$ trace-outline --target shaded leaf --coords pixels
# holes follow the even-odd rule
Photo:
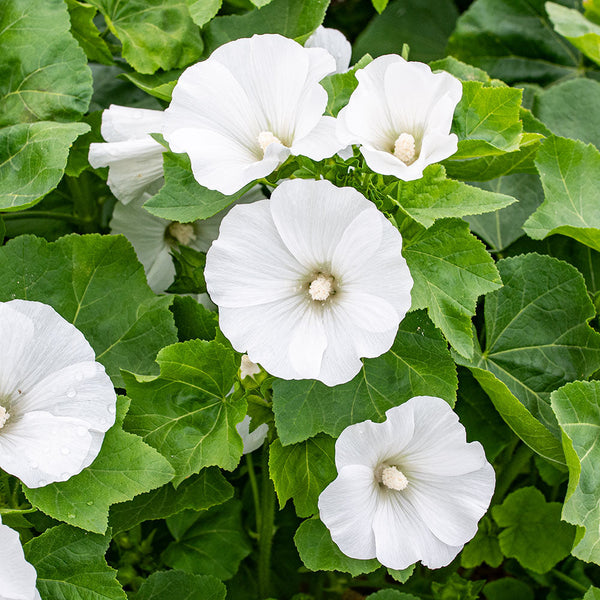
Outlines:
[[[227,592],[225,585],[218,579],[210,575],[195,575],[181,571],[167,571],[163,572],[155,572],[146,579],[135,596],[137,600],[225,600]]]

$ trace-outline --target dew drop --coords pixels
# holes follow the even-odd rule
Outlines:
[[[88,506],[92,506],[94,503],[95,502],[91,500],[86,503]]]
[[[48,484],[47,480],[41,479],[38,482],[38,487],[43,487],[47,485]]]
[[[108,412],[112,415],[116,413],[116,409],[115,405],[112,404],[107,407]]]
[[[71,519],[75,519],[76,517],[76,515],[72,513],[70,513],[69,515],[68,513],[68,518]]]
[[[66,472],[64,472],[61,474],[61,478],[64,482],[65,481],[71,477],[71,474]]]
[[[66,393],[67,397],[72,398],[74,398],[76,395],[77,394],[75,389],[73,388],[69,388]]]
[[[29,466],[33,469],[38,469],[39,467],[38,463],[34,462],[30,462],[30,464]]]
[[[70,452],[69,448],[65,447],[62,447],[61,449],[61,453],[64,455],[68,455]]]

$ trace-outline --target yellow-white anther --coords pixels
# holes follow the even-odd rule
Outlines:
[[[186,246],[195,241],[197,237],[192,223],[186,223],[174,222],[169,225],[168,230],[169,234],[179,243]]]
[[[4,407],[0,406],[0,429],[4,426],[9,419],[10,418],[10,414],[8,413]]]
[[[261,131],[258,136],[258,142],[263,152],[266,151],[267,147],[271,144],[276,142],[282,144],[281,140],[277,137],[270,131]]]
[[[327,300],[334,290],[333,281],[333,277],[322,273],[320,273],[311,283],[309,287],[309,294],[314,301],[323,301]]]
[[[406,164],[409,165],[413,163],[416,157],[416,149],[414,137],[408,133],[402,133],[395,142],[393,155]]]
[[[401,491],[405,489],[408,485],[408,480],[404,474],[394,466],[386,466],[381,472],[381,483],[390,489]]]

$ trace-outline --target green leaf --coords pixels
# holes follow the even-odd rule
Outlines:
[[[583,600],[600,600],[600,588],[597,588],[593,586],[591,586],[588,590],[584,596]]]
[[[137,495],[163,485],[173,478],[174,472],[167,460],[155,450],[147,445],[138,437],[122,430],[122,424],[129,404],[128,399],[119,397],[118,411],[116,423],[105,435],[101,451],[90,467],[66,481],[34,489],[25,488],[25,493],[30,503],[54,518],[95,533],[103,533],[107,530],[109,508],[112,504],[133,499]]]
[[[70,147],[76,138],[90,129],[89,125],[82,123],[59,123],[43,121],[35,123],[23,123],[0,129],[0,210],[21,210],[37,203],[41,198],[58,185],[66,166]]]
[[[430,68],[435,72],[439,70],[443,70],[464,81],[477,81],[489,85],[493,82],[486,72],[471,65],[458,60],[451,56],[441,59],[430,63]]]
[[[332,540],[329,532],[325,525],[316,517],[303,522],[298,529],[294,537],[294,541],[302,561],[307,568],[312,571],[338,571],[350,573],[353,577],[376,570],[380,565],[376,559],[364,560],[352,559],[343,554]]]
[[[384,11],[388,4],[388,0],[372,0],[373,7],[374,7],[379,14],[380,14]]]
[[[155,572],[146,579],[135,596],[136,600],[225,600],[227,592],[225,585],[218,579],[210,575],[195,575],[181,571],[167,571],[163,572]]]
[[[461,566],[468,569],[476,567],[485,562],[490,566],[494,568],[498,568],[504,559],[499,543],[497,535],[490,531],[488,526],[482,527],[482,521],[476,535],[464,548],[461,553]]]
[[[171,102],[172,92],[183,69],[176,69],[170,71],[151,74],[142,74],[135,72],[119,74],[119,77],[130,81],[140,89],[153,96],[167,102]]]
[[[469,232],[468,223],[455,219],[438,220],[430,229],[424,229],[411,239],[406,238],[403,253],[415,282],[412,291],[412,309],[427,308],[430,317],[436,326],[440,328],[448,340],[459,353],[465,356],[471,356],[473,352],[471,317],[475,314],[476,302],[479,296],[497,289],[501,286],[501,279],[491,257],[485,249],[484,245]]]
[[[575,528],[560,519],[562,504],[557,502],[547,502],[540,491],[532,487],[526,487],[511,493],[502,504],[492,507],[492,516],[499,526],[505,528],[498,537],[502,552],[508,557],[516,558],[523,566],[538,573],[545,573],[570,553],[575,535]]]
[[[222,0],[186,0],[192,20],[200,27],[204,27],[211,19],[215,17],[222,5]]]
[[[597,110],[597,99],[600,95],[600,83],[591,79],[579,78],[554,85],[535,96],[534,108],[536,115],[554,133],[559,136],[576,139],[586,143],[592,143],[600,150],[600,114]]]
[[[97,9],[89,4],[75,0],[67,0],[67,5],[71,23],[71,32],[85,53],[89,60],[109,65],[114,63],[111,51],[98,30],[94,23],[94,19],[97,13]]]
[[[4,0],[0,14],[0,54],[2,61],[0,68],[0,127],[24,122],[57,120],[62,121],[76,121],[87,111],[92,93],[92,78],[84,53],[71,34],[69,16],[64,0],[45,0],[41,3],[35,0]]]
[[[139,73],[151,74],[160,68],[166,71],[176,68],[185,67],[199,59],[203,50],[203,45],[198,28],[192,20],[185,0],[129,0],[125,3],[118,0],[88,0],[90,4],[96,6],[103,15],[110,30],[122,43],[122,56]]]
[[[233,496],[234,489],[216,467],[202,470],[198,475],[191,476],[182,482],[180,486],[176,488],[169,483],[160,488],[138,496],[128,502],[113,505],[110,511],[109,524],[114,534],[130,529],[145,521],[163,519],[188,509],[200,511],[225,502]]]
[[[484,213],[493,211],[508,206],[516,201],[514,197],[481,189],[460,182],[447,179],[444,167],[438,164],[427,167],[424,172],[423,177],[415,181],[406,182],[399,180],[386,187],[384,193],[404,212],[413,219],[425,227],[429,227],[438,219]]]
[[[239,360],[234,352],[218,343],[198,340],[192,340],[164,348],[158,353],[157,362],[160,366],[160,375],[152,378],[136,376],[130,373],[124,373],[126,387],[132,402],[130,411],[125,422],[126,429],[143,437],[144,441],[161,452],[176,470],[175,485],[180,484],[188,476],[198,472],[204,467],[215,465],[230,470],[236,468],[242,453],[242,441],[235,428],[236,424],[242,421],[246,413],[246,401],[229,395],[239,369]]]
[[[452,56],[482,69],[494,77],[510,83],[526,80],[545,84],[564,77],[575,75],[579,68],[580,58],[579,53],[554,31],[544,9],[544,0],[476,0],[458,20],[454,32],[450,38],[447,50]]]
[[[245,534],[241,519],[241,502],[237,500],[231,500],[225,503],[198,514],[192,525],[183,532],[177,532],[176,541],[170,544],[162,556],[165,563],[173,568],[196,574],[210,574],[222,580],[231,578],[236,572],[242,559],[250,554],[251,548]]]
[[[463,95],[455,110],[452,130],[459,137],[458,152],[451,158],[459,159],[516,151],[519,147],[523,129],[519,111],[521,103],[522,93],[520,89],[505,87],[488,87],[477,81],[464,81],[463,86]]]
[[[247,191],[248,186],[231,196],[226,196],[218,191],[205,188],[196,182],[192,173],[188,156],[184,154],[175,154],[165,152],[164,157],[165,184],[158,193],[147,201],[144,206],[150,213],[165,219],[186,223],[207,218],[215,214],[231,204]]]
[[[311,380],[293,381],[275,380],[273,384],[273,407],[278,434],[284,446],[303,441],[322,431],[336,438],[348,425],[370,419],[380,422],[384,420],[386,410],[419,395],[431,395],[443,398],[451,405],[455,403],[457,382],[454,364],[449,354],[445,340],[422,312],[408,314],[401,323],[396,339],[390,351],[377,358],[365,359],[362,371],[350,382],[333,387]]]
[[[552,393],[552,406],[563,433],[563,443],[569,471],[569,485],[562,514],[563,519],[573,524],[585,528],[585,535],[578,542],[573,550],[573,555],[587,562],[592,561],[600,565],[600,491],[597,466],[600,459],[600,450],[597,445],[600,433],[600,381],[570,383]]]
[[[232,15],[215,17],[207,26],[205,30],[205,41],[209,53],[222,44],[239,38],[250,37],[254,34],[277,33],[303,43],[323,21],[330,0],[273,0],[266,6],[260,9],[255,9],[243,15]]]
[[[359,69],[363,68],[372,61],[372,57],[366,53],[353,67],[347,71],[342,73],[335,73],[326,77],[319,82],[324,87],[328,94],[328,101],[326,109],[326,113],[333,116],[337,116],[338,112],[347,104],[350,97],[358,84],[356,77],[356,73]]]
[[[552,462],[564,465],[565,461],[563,450],[559,439],[548,427],[541,423],[511,391],[504,382],[488,370],[472,367],[470,369],[478,382],[488,395],[500,415],[517,436],[528,446],[537,453]]]
[[[473,581],[464,579],[454,572],[447,581],[443,583],[433,582],[431,588],[434,600],[477,600],[479,597],[479,593],[485,582],[486,581]]]
[[[550,392],[567,382],[588,376],[600,368],[600,336],[587,323],[596,314],[586,290],[582,275],[571,265],[547,256],[529,254],[503,260],[497,263],[504,285],[501,289],[488,295],[485,302],[485,350],[476,350],[471,362],[456,356],[458,363],[468,366],[494,402],[503,404],[523,426],[525,432],[532,427],[526,412],[534,417],[555,436],[559,435],[556,420],[550,406]],[[515,396],[525,408],[525,413],[511,400],[510,395]],[[488,371],[492,376],[483,378],[481,372],[473,369]]]
[[[400,583],[406,583],[411,576],[414,572],[416,565],[414,564],[402,570],[397,570],[388,568],[387,570],[389,575],[396,581]]]
[[[420,599],[416,596],[402,592],[392,589],[384,589],[372,594],[370,594],[367,598],[371,600],[418,600]]]
[[[375,17],[358,37],[354,46],[353,53],[355,59],[369,52],[374,57],[386,54],[402,54],[403,45],[407,43],[410,48],[410,59],[426,62],[445,56],[445,46],[457,20],[458,12],[452,0],[434,0],[424,3],[418,0],[392,0],[382,14]]]
[[[67,525],[60,525],[49,530],[25,544],[24,549],[26,560],[35,566],[37,573],[37,588],[43,600],[126,600],[127,596],[116,579],[116,571],[108,566],[104,558],[111,537],[95,534],[91,534]]]
[[[534,593],[531,587],[521,580],[511,577],[505,577],[486,584],[483,589],[483,593],[487,600],[534,600]]]
[[[545,7],[556,31],[567,39],[586,56],[596,63],[600,65],[600,26],[587,19],[577,10],[568,8],[553,2],[546,2]]]
[[[195,298],[188,296],[176,296],[171,307],[174,316],[179,338],[181,342],[193,339],[201,339],[209,341],[214,340],[216,336],[218,321],[217,314],[208,310],[198,302]]]
[[[527,219],[537,208],[543,200],[543,190],[537,175],[525,174],[511,174],[486,182],[473,184],[486,190],[498,193],[503,193],[518,199],[517,203],[492,213],[470,216],[466,219],[470,226],[472,231],[484,240],[495,253],[505,249],[524,234],[522,226]]]
[[[337,476],[337,470],[335,464],[335,440],[329,436],[320,435],[300,443],[283,447],[279,438],[270,445],[269,464],[269,472],[279,499],[280,509],[284,507],[288,499],[293,498],[298,516],[307,517],[315,514],[318,510],[317,504],[319,495]]]
[[[122,236],[70,235],[51,243],[32,236],[22,236],[10,241],[0,249],[0,301],[6,301],[16,298],[40,301],[50,305],[64,318],[75,325],[84,335],[96,352],[96,359],[103,364],[116,386],[122,386],[121,368],[143,373],[156,372],[155,356],[159,349],[177,340],[172,314],[168,309],[171,299],[166,297],[156,297],[147,284],[143,268],[128,241]]]
[[[566,235],[596,250],[600,250],[600,207],[597,201],[597,191],[600,185],[600,152],[593,146],[577,141],[553,136],[544,141],[536,158],[536,166],[540,175],[545,194],[545,201],[526,222],[523,227],[527,234],[534,239],[541,239],[555,233]]]

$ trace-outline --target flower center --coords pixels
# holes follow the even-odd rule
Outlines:
[[[168,226],[168,234],[179,243],[186,246],[197,239],[193,224],[191,223],[182,223],[175,221]]]
[[[10,417],[10,414],[8,413],[4,407],[0,406],[0,429],[2,429]]]
[[[384,466],[377,471],[377,480],[388,488],[394,490],[401,491],[407,488],[409,482],[405,475],[395,466]]]
[[[266,151],[267,147],[273,143],[282,143],[280,139],[274,135],[271,131],[261,131],[257,137],[259,145],[263,151]]]
[[[401,133],[395,142],[393,154],[396,157],[407,165],[412,164],[416,158],[416,149],[414,136],[408,133]]]
[[[335,292],[333,283],[334,279],[331,275],[327,275],[323,273],[319,273],[315,279],[311,283],[309,287],[309,294],[314,301],[320,301],[322,302],[328,299]]]

